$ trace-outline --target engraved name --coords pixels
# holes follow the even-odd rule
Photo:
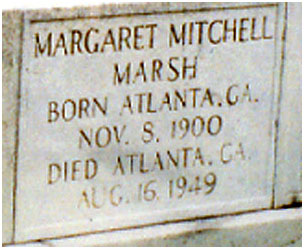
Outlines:
[[[38,58],[42,56],[53,57],[60,55],[66,56],[70,55],[121,52],[129,50],[148,50],[157,48],[160,32],[159,25],[155,23],[144,24],[132,26],[120,26],[115,28],[90,26],[87,30],[73,29],[66,31],[52,31],[42,34],[38,32],[33,35],[33,49],[34,57]],[[269,32],[269,25],[267,16],[259,17],[246,17],[229,19],[204,20],[189,22],[185,22],[181,24],[170,23],[165,28],[167,34],[167,47],[183,46],[202,45],[206,43],[217,45],[228,42],[243,43],[253,41],[266,40],[273,39],[273,34]]]

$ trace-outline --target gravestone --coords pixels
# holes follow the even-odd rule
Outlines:
[[[154,226],[153,234],[157,234],[160,227],[179,226],[200,220],[216,221],[221,225],[230,214],[235,216],[234,222],[252,220],[251,212],[256,212],[262,225],[268,214],[262,215],[264,209],[274,218],[270,222],[278,222],[278,214],[284,213],[280,221],[292,220],[287,225],[300,220],[299,207],[288,212],[285,206],[298,207],[301,202],[301,118],[299,114],[301,103],[300,42],[294,38],[302,31],[297,18],[302,15],[295,4],[196,3],[192,4],[155,4],[115,6],[3,13],[4,58],[3,99],[4,110],[3,235],[5,244],[60,240],[71,244],[70,238],[80,237],[80,243],[86,243],[86,236],[103,234],[105,240],[123,231],[129,231],[132,235]],[[114,243],[119,244],[129,243],[121,238]],[[180,230],[181,234],[196,230],[192,229]],[[150,239],[158,243],[156,235]]]

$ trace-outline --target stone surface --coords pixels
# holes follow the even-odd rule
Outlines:
[[[71,243],[75,240],[59,237],[77,236],[82,245],[93,238],[98,241],[99,235],[84,235],[101,232],[105,239],[120,232],[109,232],[126,228],[129,234],[145,232],[146,226],[156,228],[148,240],[121,241],[121,245],[134,244],[157,245],[161,244],[210,245],[242,244],[255,245],[282,245],[293,240],[298,244],[299,214],[293,223],[280,218],[280,225],[276,228],[277,213],[268,213],[273,219],[268,225],[262,212],[257,212],[259,219],[253,230],[244,226],[239,230],[223,228],[227,218],[211,218],[219,215],[279,207],[301,201],[301,158],[299,136],[301,119],[294,113],[290,114],[288,107],[291,101],[294,109],[299,109],[299,104],[294,99],[300,99],[300,77],[297,66],[301,56],[295,56],[291,48],[299,46],[292,38],[298,34],[296,21],[300,13],[293,4],[286,16],[284,4],[247,4],[227,3],[219,4],[203,3],[199,4],[150,4],[146,5],[106,6],[95,8],[58,9],[54,11],[25,11],[24,29],[20,28],[21,14],[8,13],[4,18],[8,20],[4,30],[14,30],[11,36],[19,41],[19,32],[23,31],[21,74],[11,58],[20,58],[21,48],[4,45],[4,81],[13,85],[4,84],[4,151],[3,186],[4,243],[31,241],[44,238],[47,243]],[[199,223],[180,221],[205,217],[218,224],[217,230],[207,234],[189,230],[176,234],[166,231],[168,239],[157,238],[158,229],[176,229],[175,225],[166,225],[167,222],[178,222],[180,227]],[[269,237],[288,227],[296,232],[278,240],[249,239],[254,236],[261,237],[260,230],[269,228]],[[17,113],[18,76],[21,80],[20,122]],[[229,30],[226,37],[221,33],[226,19]],[[235,18],[236,26],[235,38],[230,28]],[[177,34],[185,30],[184,42]],[[243,217],[236,215],[233,219],[233,224]],[[287,31],[287,44],[284,43],[285,26]],[[239,235],[227,240],[234,232]],[[14,167],[17,180],[14,186]],[[297,123],[294,129],[290,119]],[[130,68],[130,81],[126,80]],[[10,24],[15,14],[14,26]],[[19,131],[15,130],[19,121]],[[19,160],[14,164],[14,156]]]
[[[161,225],[158,225],[135,229],[110,232],[101,233],[62,239],[47,240],[39,242],[24,244],[20,244],[20,246],[91,246],[301,246],[302,242],[302,221],[301,223],[302,211],[301,207],[296,209],[274,210],[261,211],[238,215],[200,220]]]
[[[24,33],[21,102],[19,162],[23,169],[18,171],[16,237],[18,241],[147,224],[181,219],[265,208],[271,206],[273,169],[272,133],[273,90],[279,82],[274,82],[276,27],[276,5],[266,7],[201,10],[179,13],[138,15],[68,20],[33,19],[30,13],[26,13]],[[200,30],[201,26],[194,23],[205,23],[205,32]],[[232,25],[236,25],[234,31],[229,31]]]
[[[3,112],[2,121],[2,190],[2,239],[5,244],[13,241],[13,226],[14,222],[13,218],[14,206],[13,208],[14,175],[14,171],[16,156],[16,142],[18,119],[17,101],[19,78],[20,52],[21,44],[20,33],[22,29],[22,13],[17,11],[12,12],[6,12],[2,14],[2,37],[3,41],[2,54],[2,109]]]
[[[289,3],[287,12],[288,20],[286,32],[285,60],[282,77],[282,87],[280,97],[281,97],[278,142],[278,153],[276,180],[276,186],[275,190],[276,196],[276,206],[280,206],[297,202],[302,202],[302,130],[302,78],[301,74],[302,70],[302,41],[296,37],[302,37],[302,29],[301,25],[298,25],[298,20],[302,20],[301,4],[297,3]]]

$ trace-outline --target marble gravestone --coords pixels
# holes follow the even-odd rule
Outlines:
[[[287,227],[292,232],[290,241],[300,240],[302,190],[301,181],[301,43],[301,4],[269,3],[174,3],[168,4],[138,4],[50,10],[3,12],[3,244],[50,243],[116,245],[140,244],[139,234],[152,234],[149,244],[172,245],[187,232],[208,229],[216,224],[217,230],[234,231],[237,222],[250,225],[256,217],[258,226],[275,224],[279,230],[268,236],[275,237]],[[198,235],[187,244],[213,245],[209,237],[203,243]],[[259,244],[258,240],[249,242],[247,235],[243,239],[233,238],[241,245]],[[178,236],[171,242],[161,242],[165,236]],[[289,244],[282,241],[270,240],[269,245]],[[127,241],[122,237],[124,232],[135,239]],[[222,245],[227,245],[223,235],[218,235]],[[231,225],[227,225],[227,217],[234,217]],[[200,221],[205,221],[207,225],[194,227]],[[246,225],[239,232],[246,234]]]

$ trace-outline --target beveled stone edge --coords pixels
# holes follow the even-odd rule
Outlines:
[[[163,224],[128,230],[123,230],[71,237],[57,239],[39,240],[29,242],[13,244],[7,244],[4,246],[156,246],[169,246],[176,239],[188,238],[192,235],[198,236],[206,236],[212,239],[216,236],[220,239],[222,233],[229,231],[242,234],[243,228],[253,228],[256,226],[265,226],[269,225],[275,227],[279,226],[287,222],[293,228],[295,233],[287,239],[281,239],[279,234],[275,234],[278,239],[279,237],[280,243],[276,241],[270,246],[287,246],[302,239],[301,230],[297,228],[302,220],[302,208],[290,208],[288,209],[283,209],[255,211],[237,215],[227,215],[220,217],[208,219],[199,219],[191,221],[187,221],[176,223]],[[254,246],[254,239],[247,237],[251,244],[246,244],[246,246]],[[238,235],[231,238],[232,244],[238,242]],[[244,233],[244,237],[253,235],[251,234],[247,235]],[[226,243],[219,246],[229,246]],[[285,233],[284,228],[279,231]],[[265,237],[267,237],[267,231],[265,231]],[[271,241],[271,237],[266,239]],[[245,246],[244,243],[239,246]]]
[[[291,44],[298,42],[302,45],[302,40],[297,32],[297,28],[294,24],[296,23],[301,26],[301,23],[296,15],[291,15],[294,8],[301,11],[302,3],[296,2],[286,4],[285,13],[287,21],[286,29],[282,38],[286,41],[282,51],[282,55],[284,58],[284,65],[282,65],[281,74],[281,85],[280,94],[281,102],[277,121],[278,127],[278,146],[275,186],[274,196],[275,202],[275,208],[278,208],[286,206],[299,206],[302,202],[302,173],[294,174],[292,178],[288,174],[289,169],[288,165],[290,162],[284,157],[291,158],[286,152],[285,148],[289,146],[294,146],[288,144],[287,137],[291,136],[301,135],[296,133],[300,130],[286,130],[291,121],[289,117],[295,118],[299,114],[295,112],[291,115],[287,106],[290,108],[290,103],[293,101],[299,99],[291,99],[288,85],[291,84],[298,90],[298,96],[300,100],[298,104],[301,104],[302,90],[301,92],[302,85],[300,81],[299,82],[291,81],[290,76],[292,74],[302,78],[301,61],[293,64],[289,62],[296,60],[290,55]],[[287,184],[292,181],[300,181],[300,189],[294,189],[294,187]],[[299,152],[298,159],[302,165],[301,152]],[[294,121],[301,123],[301,116]],[[292,165],[292,171],[296,168]]]
[[[169,12],[196,11],[199,9],[220,9],[224,10],[228,8],[240,8],[241,5],[244,8],[255,8],[261,6],[265,7],[270,6],[276,6],[280,3],[270,2],[252,2],[248,3],[226,2],[214,2],[216,3],[208,2],[194,2],[190,3],[184,2],[160,2],[134,3],[130,3],[120,3],[102,4],[94,6],[78,6],[67,8],[57,8],[28,10],[24,10],[26,18],[37,20],[54,19],[66,19],[82,17],[97,16],[110,16],[114,15],[116,16],[128,14],[130,15],[151,13],[166,12],[171,13]]]
[[[2,239],[3,243],[12,242],[14,241],[15,221],[15,208],[16,178],[16,171],[18,152],[17,153],[18,143],[19,111],[20,83],[20,76],[22,55],[21,52],[22,48],[23,12],[18,10],[17,11],[2,12],[2,37],[3,41],[2,50],[2,102],[3,106],[2,123],[3,126],[2,131],[2,154],[3,152],[2,161]]]

